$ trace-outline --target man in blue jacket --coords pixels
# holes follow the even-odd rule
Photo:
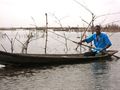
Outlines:
[[[108,49],[112,44],[108,37],[105,33],[101,32],[101,27],[98,25],[95,26],[95,32],[97,32],[93,34],[80,42],[78,43],[81,44],[84,42],[85,42],[89,43],[93,41],[94,43],[95,48],[90,51],[91,52],[87,52],[83,55],[88,56],[94,56],[99,53],[107,51],[105,50]]]

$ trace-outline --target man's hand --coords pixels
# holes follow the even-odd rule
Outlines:
[[[78,44],[82,45],[82,42],[78,42]]]
[[[79,42],[78,43],[77,48],[76,46],[76,50],[77,50],[80,44],[81,46],[84,41],[85,43],[85,39]]]
[[[77,43],[81,45],[82,45],[83,42],[85,42],[85,39],[79,42]]]
[[[76,44],[80,44],[76,46],[78,47],[75,48],[76,51],[78,49],[79,45],[82,45],[82,42],[79,42]]]

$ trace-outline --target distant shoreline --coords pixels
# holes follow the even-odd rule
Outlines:
[[[3,30],[1,31],[6,30],[17,30],[21,29],[26,30],[42,30],[51,29],[55,31],[71,31],[82,32],[86,30],[86,27],[46,27],[48,28],[44,27],[1,27],[0,30]],[[120,31],[119,27],[118,29],[114,28],[116,29],[110,28],[102,28],[102,31],[109,32],[120,32]],[[87,31],[92,31],[90,29]]]

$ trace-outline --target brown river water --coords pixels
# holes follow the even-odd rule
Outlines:
[[[26,67],[5,67],[4,65],[0,65],[0,90],[120,90],[120,60],[115,58],[116,57],[112,57],[112,61],[97,62],[93,62],[84,64],[61,65],[47,66]],[[68,46],[68,51],[65,47],[64,43],[65,39],[52,34],[53,33],[49,33],[48,46],[47,53],[80,53],[79,51],[75,51],[76,45],[70,41],[69,40],[67,44]],[[16,33],[18,32],[17,38],[22,42],[24,42],[26,38],[26,34],[28,34],[28,32],[27,32],[19,30],[17,31],[1,31],[1,35],[0,37],[1,43],[9,53],[11,51],[10,47],[10,43],[8,39],[4,34],[6,33],[9,37],[10,39],[14,37],[15,37]],[[45,39],[41,38],[40,38],[36,40],[33,40],[30,44],[28,48],[28,53],[44,53],[44,43]],[[120,51],[120,33],[108,33],[109,36],[113,44],[110,49],[112,49]],[[76,41],[79,41],[79,38],[75,38],[80,36],[80,32],[79,34],[75,32],[64,32],[66,33],[60,32],[59,34],[63,35],[65,34],[67,38],[69,38]],[[22,46],[19,42],[15,41],[14,48],[14,52],[21,52],[21,48]],[[42,37],[42,34],[39,32],[37,32],[36,36],[37,38],[37,34]],[[120,53],[119,51],[116,55],[120,57]],[[86,51],[82,47],[82,52]],[[2,46],[1,48],[0,46],[0,50],[3,50]]]

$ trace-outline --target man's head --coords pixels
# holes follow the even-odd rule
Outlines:
[[[101,29],[100,25],[96,25],[95,28],[96,35],[97,33],[98,35],[101,33]]]

